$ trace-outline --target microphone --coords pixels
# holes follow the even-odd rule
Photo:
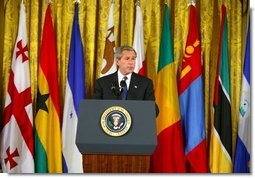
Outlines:
[[[112,83],[111,89],[116,96],[119,96],[120,95],[120,91],[119,86],[116,81]]]
[[[126,87],[126,83],[125,80],[121,80],[120,84],[121,90],[122,93],[124,87]]]

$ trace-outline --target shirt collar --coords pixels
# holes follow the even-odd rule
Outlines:
[[[120,81],[124,78],[122,77],[126,76],[128,81],[129,79],[130,81],[132,73],[127,74],[129,75],[124,75],[118,70],[118,80]]]
[[[125,76],[127,77],[126,83],[127,85],[127,87],[128,89],[130,84],[131,78],[132,73],[127,74],[129,75],[124,75],[118,70],[118,81],[120,85],[120,82],[123,78]]]

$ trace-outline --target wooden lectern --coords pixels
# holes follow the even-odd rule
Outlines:
[[[148,173],[150,169],[150,156],[156,148],[157,142],[155,111],[155,102],[151,101],[112,100],[82,100],[80,104],[79,116],[76,141],[77,146],[79,150],[83,155],[83,167],[85,173]],[[124,108],[130,114],[131,120],[131,125],[127,133],[121,136],[112,136],[105,132],[101,124],[102,119],[109,117],[112,113],[117,112],[111,108]],[[106,115],[107,117],[101,117]]]
[[[83,168],[85,173],[149,173],[150,167],[150,156],[144,155],[125,155],[99,154],[83,154]]]

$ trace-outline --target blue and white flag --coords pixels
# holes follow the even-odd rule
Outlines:
[[[242,83],[241,98],[239,112],[238,128],[238,132],[236,146],[236,150],[234,164],[234,172],[239,173],[249,173],[250,171],[250,166],[251,140],[251,117],[250,113],[251,109],[250,94],[250,26],[249,24],[246,43],[246,47],[244,63],[243,72]]]
[[[64,111],[63,115],[62,136],[63,163],[63,172],[74,173],[83,173],[82,159],[82,155],[79,151],[75,143],[76,137],[77,125],[78,121],[79,105],[80,100],[85,98],[85,77],[84,62],[84,58],[83,47],[80,33],[78,17],[78,6],[76,3],[75,8],[75,13],[73,23],[71,40],[70,49],[69,59],[67,80],[66,84],[65,97]]]

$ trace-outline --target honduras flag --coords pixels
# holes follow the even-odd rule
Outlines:
[[[73,23],[71,40],[70,49],[68,69],[68,73],[66,85],[65,96],[64,111],[63,115],[62,136],[63,163],[63,172],[74,173],[83,173],[82,160],[82,156],[77,147],[75,143],[76,137],[77,126],[78,118],[77,116],[79,112],[79,104],[80,100],[85,98],[85,87],[84,58],[83,47],[81,39],[80,31],[78,21],[78,6],[76,3],[75,8],[75,13]]]
[[[249,173],[250,171],[250,164],[251,142],[251,117],[250,113],[251,109],[250,94],[250,26],[249,24],[246,43],[246,47],[244,63],[243,72],[242,83],[241,98],[239,111],[238,132],[236,145],[236,149],[234,167],[234,172],[239,173]]]

